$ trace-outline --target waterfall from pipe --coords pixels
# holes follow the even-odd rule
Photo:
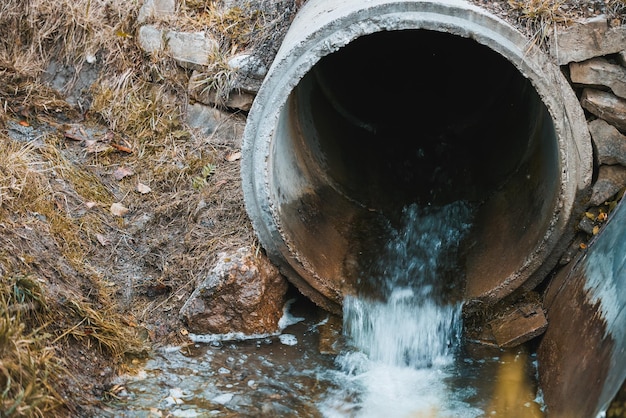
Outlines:
[[[326,401],[324,412],[327,417],[340,416],[374,417],[387,416],[460,416],[473,417],[481,413],[463,402],[458,394],[450,394],[444,379],[453,373],[455,355],[460,345],[462,330],[462,307],[463,279],[461,242],[470,229],[473,213],[471,205],[465,202],[457,202],[438,208],[412,205],[405,208],[398,228],[388,227],[390,237],[377,258],[362,274],[361,287],[369,290],[344,299],[344,334],[351,348],[337,357],[343,389],[333,397]]]

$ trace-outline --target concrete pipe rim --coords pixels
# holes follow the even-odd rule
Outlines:
[[[272,152],[280,118],[285,118],[285,109],[294,90],[320,60],[341,50],[360,38],[381,32],[414,31],[436,32],[474,41],[508,61],[532,87],[551,118],[556,139],[558,174],[553,207],[543,233],[515,271],[484,289],[478,289],[467,295],[467,301],[494,303],[519,288],[531,288],[538,284],[555,264],[560,248],[573,232],[572,217],[586,197],[590,186],[593,166],[591,144],[583,113],[570,86],[551,59],[537,48],[529,45],[527,39],[510,25],[482,9],[462,1],[393,1],[377,0],[370,2],[349,1],[334,6],[323,0],[309,0],[296,17],[257,96],[249,115],[244,135],[242,165],[241,170],[246,209],[263,248],[283,273],[302,293],[327,310],[340,313],[344,290],[339,277],[335,282],[322,278],[308,256],[299,251],[281,219],[281,207],[272,194],[275,180],[272,165],[275,157]]]

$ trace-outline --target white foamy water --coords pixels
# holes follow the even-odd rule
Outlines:
[[[344,301],[344,333],[352,348],[338,356],[336,362],[340,368],[335,377],[339,388],[326,399],[321,409],[326,417],[448,417],[476,417],[484,413],[462,401],[468,394],[449,388],[445,380],[454,375],[455,354],[459,348],[462,331],[461,300],[463,278],[459,260],[460,243],[470,227],[472,212],[468,204],[458,202],[441,208],[424,210],[414,205],[405,209],[399,230],[390,230],[390,240],[364,280],[381,294],[348,296]]]

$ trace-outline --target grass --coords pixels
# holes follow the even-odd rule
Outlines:
[[[61,413],[64,401],[55,389],[55,377],[64,372],[62,363],[56,359],[54,349],[46,344],[47,334],[39,328],[33,329],[32,324],[41,322],[41,317],[45,316],[46,306],[40,284],[31,278],[23,276],[3,277],[0,281],[0,406],[3,416],[27,416],[36,417],[53,416]]]
[[[125,355],[141,356],[147,349],[138,338],[134,329],[117,310],[111,295],[103,288],[101,276],[85,261],[91,246],[91,237],[102,230],[105,217],[102,210],[76,212],[85,202],[96,201],[106,205],[112,200],[111,194],[93,173],[72,163],[59,152],[57,139],[54,135],[26,143],[10,140],[0,133],[0,218],[0,349],[0,399],[5,416],[43,416],[66,415],[75,405],[67,405],[60,395],[63,387],[74,385],[75,378],[64,365],[62,346],[72,341],[88,350],[94,350],[109,358],[112,365],[117,368]],[[62,188],[55,179],[64,179]],[[44,289],[55,289],[52,295]]]

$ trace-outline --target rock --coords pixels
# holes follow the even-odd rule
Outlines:
[[[595,226],[596,226],[594,221],[587,217],[583,217],[579,223],[578,225],[578,229],[588,235],[593,235],[594,230]]]
[[[245,111],[249,111],[255,98],[254,94],[230,86],[227,97],[220,97],[216,89],[209,87],[206,81],[208,75],[198,71],[194,71],[189,81],[188,85],[190,97],[195,100],[204,104],[225,107]]]
[[[517,346],[529,340],[542,334],[546,329],[548,324],[541,304],[537,303],[525,303],[518,304],[506,314],[489,322],[489,326],[498,346],[504,348]]]
[[[210,64],[210,57],[218,47],[218,43],[203,32],[181,32],[159,29],[153,25],[145,25],[140,27],[138,37],[139,44],[141,48],[150,53],[156,53],[163,52],[175,59],[182,67],[193,69],[199,69]]]
[[[90,90],[92,85],[99,77],[101,68],[99,64],[85,62],[77,73],[75,66],[66,65],[56,60],[52,60],[42,75],[42,80],[60,93],[65,96],[66,100],[70,105],[78,107],[82,109],[88,109],[91,104],[91,94]]]
[[[191,332],[198,334],[224,334],[236,332],[248,335],[274,333],[279,330],[279,321],[283,313],[283,307],[286,301],[287,281],[264,255],[257,256],[248,248],[242,248],[231,254],[221,253],[216,264],[209,274],[196,289],[181,309],[180,314]]]
[[[198,133],[204,136],[211,136],[211,143],[218,145],[225,145],[237,149],[241,148],[243,132],[245,127],[245,118],[216,108],[211,106],[207,106],[200,103],[194,103],[187,106],[186,121],[190,128],[198,131]]]
[[[156,53],[162,51],[164,47],[163,36],[163,30],[159,29],[152,25],[144,25],[139,28],[138,34],[138,38],[139,46],[145,51],[151,53]]]
[[[617,54],[617,61],[621,66],[626,67],[626,49]]]
[[[606,16],[602,15],[575,24],[565,29],[559,31],[551,48],[552,55],[555,56],[559,65],[563,65],[573,62],[581,62],[595,57],[617,53],[623,50],[626,43],[626,26],[622,26],[610,28]]]
[[[242,73],[249,77],[261,80],[266,76],[268,70],[261,60],[255,56],[250,54],[239,54],[230,58],[228,62],[228,66],[239,73]]]
[[[570,73],[572,82],[582,84],[601,86],[609,87],[615,95],[626,99],[626,68],[619,65],[613,64],[603,58],[595,58],[581,63],[570,63]]]
[[[203,135],[208,136],[215,132],[223,122],[227,119],[228,115],[227,113],[215,108],[198,103],[195,103],[188,106],[186,114],[186,122],[190,127],[198,130]]]
[[[626,136],[621,134],[617,129],[602,119],[597,119],[589,123],[589,128],[595,148],[598,163],[602,165],[610,165],[619,164],[626,167]]]
[[[320,353],[323,354],[335,355],[339,354],[342,348],[341,344],[342,326],[342,318],[337,315],[332,314],[328,314],[328,320],[319,326],[319,337],[318,348]]]
[[[626,99],[622,99],[609,92],[587,88],[582,91],[581,103],[584,108],[596,116],[606,121],[617,128],[621,131],[626,132]]]
[[[174,0],[145,0],[143,4],[138,13],[137,23],[141,24],[151,18],[170,15],[174,13],[176,4]]]
[[[598,177],[592,189],[592,195],[589,204],[592,206],[597,206],[607,201],[618,192],[626,185],[626,168],[618,165],[604,165],[599,168]]]

